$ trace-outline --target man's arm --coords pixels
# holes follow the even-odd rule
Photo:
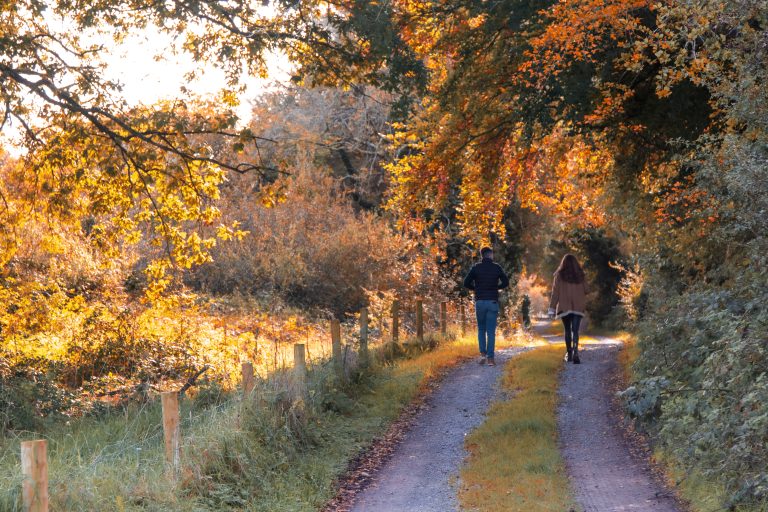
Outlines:
[[[463,284],[464,287],[474,291],[475,287],[475,267],[473,266],[465,278]]]
[[[506,288],[509,286],[509,279],[505,272],[504,271],[501,266],[499,266],[500,274],[499,278],[500,280],[498,287],[499,290]]]

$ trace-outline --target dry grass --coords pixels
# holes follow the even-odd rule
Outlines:
[[[219,406],[200,408],[191,399],[182,403],[183,463],[180,480],[176,486],[164,476],[159,408],[156,403],[99,418],[82,418],[48,431],[52,510],[69,511],[175,510],[179,511],[234,510],[263,511],[287,510],[308,512],[316,510],[333,495],[333,480],[344,472],[349,461],[374,439],[425,386],[428,381],[449,367],[476,354],[475,338],[469,336],[441,343],[431,351],[412,343],[405,345],[399,357],[375,369],[347,398],[317,381],[330,369],[321,365],[310,365],[310,381],[315,383],[311,402],[334,402],[344,408],[342,413],[318,407],[297,430],[289,428],[291,424],[276,417],[272,407],[259,407],[246,414],[236,393],[228,395]],[[19,442],[36,434],[24,433],[17,437],[3,439],[0,445],[0,511],[20,511],[19,496],[21,480],[18,460]],[[258,393],[268,393],[271,383],[262,381]],[[498,345],[503,346],[520,342],[513,339]]]
[[[623,373],[624,381],[628,383],[634,381],[634,372],[632,368],[640,353],[636,336],[626,332],[622,332],[612,336],[623,343],[622,349],[618,355],[618,361]]]
[[[574,507],[557,443],[556,418],[558,373],[563,364],[561,347],[538,347],[514,359],[505,368],[502,387],[505,393],[514,394],[511,399],[498,402],[492,406],[484,423],[467,438],[466,442],[470,455],[466,465],[461,472],[462,486],[459,497],[463,509],[485,511],[564,512]]]

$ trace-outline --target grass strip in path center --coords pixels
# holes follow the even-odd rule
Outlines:
[[[489,410],[485,422],[467,437],[466,445],[470,454],[461,472],[461,485],[459,499],[462,510],[543,512],[543,511],[562,512],[576,509],[570,491],[563,461],[558,448],[557,429],[558,374],[562,367],[562,349],[559,345],[536,348],[511,360],[504,370],[501,387],[503,399],[493,404]]]

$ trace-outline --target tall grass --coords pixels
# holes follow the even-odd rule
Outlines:
[[[298,394],[288,371],[278,371],[259,381],[252,398],[244,401],[237,392],[201,392],[196,400],[183,400],[181,410],[183,442],[183,465],[177,479],[170,478],[163,458],[160,408],[157,400],[98,417],[81,418],[42,433],[22,432],[0,442],[0,511],[20,511],[20,487],[19,442],[41,436],[49,440],[51,511],[119,511],[128,510],[157,511],[243,510],[254,511],[315,511],[334,494],[333,481],[344,472],[350,460],[392,421],[432,377],[447,367],[475,353],[475,342],[468,338],[442,342],[428,336],[424,344],[408,343],[396,346],[383,346],[374,351],[375,362],[367,371],[352,372],[348,381],[341,380],[328,362],[317,362],[309,367],[307,395]]]

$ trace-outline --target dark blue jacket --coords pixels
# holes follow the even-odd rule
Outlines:
[[[464,287],[474,290],[475,296],[475,300],[498,300],[498,290],[505,288],[509,286],[509,279],[501,267],[488,258],[483,258],[481,262],[473,266],[464,280]]]

